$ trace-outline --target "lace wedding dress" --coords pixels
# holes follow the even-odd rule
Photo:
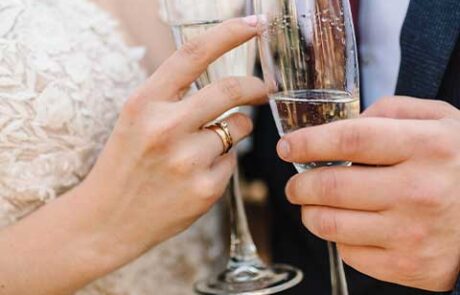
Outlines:
[[[95,5],[85,0],[0,0],[0,227],[6,227],[54,199],[80,182],[90,170],[110,133],[122,105],[131,92],[145,80],[145,74],[139,64],[144,49],[128,47],[121,38],[116,21]],[[222,247],[217,237],[219,228],[216,212],[205,217],[185,233],[157,247],[136,261],[114,273],[93,283],[76,294],[81,295],[181,295],[192,294],[192,282],[199,277],[207,276],[210,263],[220,255]]]

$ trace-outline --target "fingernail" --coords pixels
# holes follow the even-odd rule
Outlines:
[[[283,159],[288,159],[290,152],[290,144],[285,140],[283,139],[279,141],[278,148],[277,148],[279,156]]]
[[[250,16],[244,17],[243,20],[246,24],[247,23],[249,26],[256,27],[258,23],[258,19],[257,15],[252,15]]]

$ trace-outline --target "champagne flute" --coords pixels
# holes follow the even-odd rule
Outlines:
[[[231,236],[230,255],[227,267],[223,272],[214,277],[200,281],[195,286],[195,291],[201,294],[233,294],[256,295],[273,294],[291,288],[300,282],[303,274],[296,268],[285,265],[268,266],[263,263],[258,254],[249,230],[239,185],[238,169],[236,169],[229,187]],[[252,6],[249,0],[167,0],[165,3],[168,21],[172,28],[177,47],[181,47],[187,41],[228,18],[245,16],[247,12]],[[252,41],[240,46],[229,52],[210,65],[206,71],[199,77],[195,83],[196,88],[200,89],[212,82],[231,76],[247,76],[253,73],[256,55],[256,43]],[[218,119],[226,117],[229,111]],[[238,111],[238,108],[230,111],[231,112]]]
[[[270,91],[270,103],[278,130],[281,136],[298,129],[357,117],[360,111],[359,94],[359,70],[356,49],[356,43],[349,0],[254,0],[256,12],[259,16],[259,22],[263,27],[263,32],[259,40],[260,52],[265,81]],[[347,284],[342,261],[334,243],[328,243],[331,272],[332,295],[348,295]],[[349,161],[329,161],[324,162],[298,163],[294,164],[299,173],[320,167],[343,166],[351,166]]]

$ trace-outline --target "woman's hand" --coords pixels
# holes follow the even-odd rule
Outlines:
[[[127,259],[134,257],[158,243],[182,231],[209,209],[223,193],[234,170],[235,158],[233,153],[222,156],[223,144],[215,132],[203,128],[203,126],[231,108],[241,105],[264,101],[266,93],[263,83],[254,77],[228,78],[210,85],[191,97],[180,101],[181,94],[206,68],[213,61],[225,52],[257,35],[256,27],[238,19],[226,22],[187,44],[170,58],[128,102],[110,139],[94,170],[80,188],[93,204],[91,213],[98,222],[104,239],[113,242],[112,248],[131,248],[128,252],[121,249],[117,255],[127,255]],[[231,135],[236,143],[249,134],[252,128],[251,121],[241,113],[227,118]]]
[[[4,289],[9,294],[59,294],[74,290],[94,279],[110,272],[130,261],[157,244],[184,230],[211,207],[223,193],[235,167],[235,155],[231,153],[221,156],[224,146],[216,133],[202,127],[228,110],[237,106],[264,101],[266,96],[264,84],[254,77],[230,78],[212,84],[185,100],[180,100],[181,95],[209,64],[227,51],[256,36],[257,31],[255,18],[229,20],[187,44],[162,65],[150,79],[126,104],[113,133],[93,170],[84,182],[70,193],[40,210],[0,235],[0,252],[19,257],[15,262],[8,264],[0,258],[0,295]],[[252,126],[249,118],[239,113],[227,119],[232,137],[237,142],[250,133]],[[17,283],[25,277],[28,281],[25,288]],[[30,262],[34,267],[27,267]]]

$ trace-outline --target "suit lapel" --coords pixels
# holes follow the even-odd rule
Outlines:
[[[445,72],[449,63],[450,58],[460,34],[460,0],[412,0],[410,4],[407,16],[401,34],[401,49],[402,51],[400,71],[396,91],[396,95],[405,95],[431,99],[436,98]]]

